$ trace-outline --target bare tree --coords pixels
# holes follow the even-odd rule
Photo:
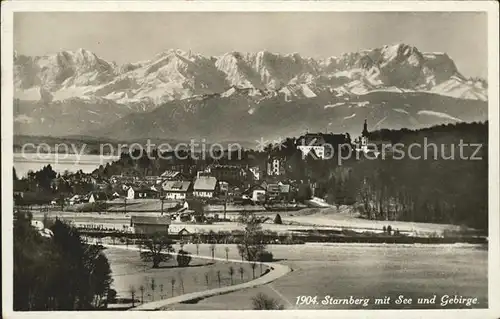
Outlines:
[[[219,270],[217,270],[217,275],[219,287],[221,287],[221,271]]]
[[[151,278],[151,282],[150,287],[152,291],[152,300],[154,301],[155,294],[156,284],[155,279],[153,278]]]
[[[255,279],[255,269],[257,266],[258,265],[254,262],[252,262],[251,265],[253,275],[253,279]]]
[[[182,273],[179,273],[179,281],[181,289],[181,293],[184,294],[184,286]]]
[[[207,287],[209,286],[209,274],[207,273],[205,273],[205,279]]]
[[[145,288],[142,284],[139,289],[141,293],[141,304],[145,303],[144,302],[144,296]]]
[[[135,287],[131,285],[129,288],[129,292],[131,296],[132,302],[132,307],[135,307],[135,301],[136,289]]]
[[[199,255],[199,249],[200,243],[198,242],[196,242],[196,254]]]
[[[176,279],[175,278],[171,278],[171,295],[173,298],[174,294],[174,289],[176,281]]]
[[[234,272],[235,272],[233,267],[231,265],[229,268],[229,272],[231,283],[232,286],[233,284],[233,278]]]
[[[243,281],[243,276],[245,271],[243,267],[241,266],[240,265],[238,272],[239,270],[241,281]]]
[[[212,243],[211,245],[210,243],[210,248],[212,259],[213,261],[214,259],[215,251],[216,247],[216,243]]]
[[[228,260],[229,247],[226,246],[225,249],[226,257],[227,262]]]
[[[163,299],[164,295],[163,296],[164,289],[164,285],[162,284],[159,285],[160,291],[160,299]]]

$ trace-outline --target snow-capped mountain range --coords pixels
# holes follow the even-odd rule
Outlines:
[[[120,65],[105,60],[86,50],[66,51],[51,55],[34,58],[14,53],[15,121],[16,133],[31,135],[105,134],[120,135],[105,129],[128,123],[132,125],[129,118],[143,117],[148,119],[159,107],[169,112],[186,113],[181,118],[185,121],[188,114],[209,112],[213,110],[200,110],[208,98],[215,98],[222,118],[228,117],[224,113],[254,121],[251,115],[261,110],[263,105],[272,110],[274,104],[311,104],[311,108],[323,111],[340,107],[352,101],[361,101],[367,110],[374,104],[367,97],[383,93],[389,97],[403,95],[428,95],[440,99],[450,97],[465,103],[484,105],[487,100],[487,83],[478,79],[468,79],[461,75],[452,59],[446,53],[422,53],[416,48],[402,43],[321,59],[303,57],[299,54],[276,54],[265,51],[254,53],[230,52],[214,58],[179,50],[171,50],[158,54],[150,60]],[[136,128],[133,134],[145,135],[150,134],[172,134],[171,129],[141,134],[151,129],[152,121],[147,128]],[[453,112],[445,118],[468,120],[462,114]],[[429,105],[424,109],[435,116],[435,106]],[[312,125],[316,123],[297,123],[296,127]],[[203,132],[222,138],[217,132]],[[160,122],[168,119],[154,118],[154,122]],[[355,117],[354,113],[346,115],[347,119]],[[399,116],[406,113],[395,111]],[[223,106],[230,105],[232,109]]]

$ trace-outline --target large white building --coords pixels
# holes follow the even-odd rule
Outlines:
[[[197,197],[210,198],[214,197],[216,191],[218,186],[217,180],[215,177],[209,176],[198,176],[195,181],[194,183],[193,190],[193,196]]]

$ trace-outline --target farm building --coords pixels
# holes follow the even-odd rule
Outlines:
[[[130,225],[133,229],[135,234],[142,234],[167,233],[171,222],[170,218],[167,216],[142,216],[132,215]]]

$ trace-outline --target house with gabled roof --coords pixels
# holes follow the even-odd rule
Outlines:
[[[244,194],[254,201],[265,201],[266,192],[267,192],[266,188],[260,185],[254,185],[244,191]]]
[[[185,199],[192,190],[192,186],[191,188],[192,183],[189,181],[165,181],[162,186],[164,193],[166,199],[181,200]]]
[[[216,178],[211,176],[198,176],[195,181],[194,183],[193,190],[193,196],[197,197],[210,198],[214,197],[218,189],[218,183]]]
[[[93,192],[89,194],[88,201],[90,203],[100,202],[104,202],[110,200],[110,199],[107,193],[102,191],[98,192]]]
[[[158,192],[146,187],[140,187],[132,186],[127,189],[127,199],[140,199],[157,198],[158,196]]]
[[[171,221],[168,216],[154,216],[136,215],[132,215],[131,218],[130,225],[133,229],[135,234],[147,234],[164,233],[168,233],[169,225],[170,227]]]

